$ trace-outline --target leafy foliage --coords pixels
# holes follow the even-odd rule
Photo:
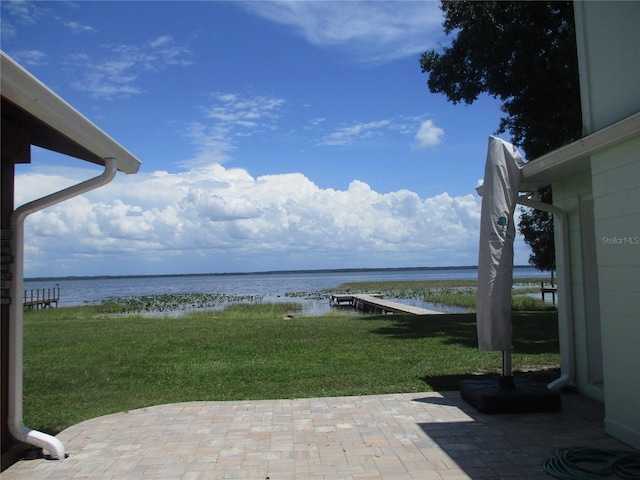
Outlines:
[[[446,35],[457,34],[449,47],[444,47],[442,54],[432,49],[421,56],[422,72],[429,72],[428,87],[432,93],[444,93],[451,102],[472,104],[482,93],[487,93],[503,101],[502,110],[506,115],[501,121],[497,133],[511,132],[514,144],[521,146],[528,158],[536,158],[579,137],[582,129],[576,44],[572,2],[505,2],[443,1],[441,8],[445,15],[444,28]]]
[[[531,247],[533,252],[529,258],[529,263],[533,266],[542,271],[555,271],[556,267],[555,262],[555,245],[553,231],[553,216],[551,213],[529,208],[523,208],[520,219],[519,230],[525,240]],[[551,204],[551,189],[547,188],[540,191],[541,195],[541,201]]]
[[[447,35],[456,35],[449,47],[444,47],[441,52],[430,50],[423,54],[420,61],[423,73],[429,73],[428,86],[432,93],[444,93],[451,102],[472,104],[483,92],[502,100],[502,111],[507,115],[501,119],[497,133],[511,132],[513,144],[522,147],[529,160],[537,158],[580,137],[582,129],[578,65],[572,2],[539,2],[453,1],[443,0],[441,7],[445,15],[444,30]],[[529,263],[541,270],[555,270],[552,214],[525,209],[519,229],[533,250]],[[550,192],[543,192],[543,196],[550,197]]]

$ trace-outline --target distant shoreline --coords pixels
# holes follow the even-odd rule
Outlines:
[[[23,279],[26,281],[69,280],[104,279],[146,278],[192,277],[217,276],[265,275],[284,274],[327,273],[381,272],[388,271],[427,271],[450,270],[465,270],[472,269],[477,270],[478,265],[471,265],[469,266],[424,267],[397,267],[375,268],[356,268],[322,269],[284,270],[241,272],[203,273],[175,274],[153,274],[131,275],[106,275],[84,276],[65,276],[43,277],[29,277]],[[516,265],[513,269],[532,268],[536,268],[529,265]]]

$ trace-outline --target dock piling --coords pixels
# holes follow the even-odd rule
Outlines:
[[[24,291],[23,306],[30,310],[36,309],[57,307],[60,300],[60,287],[52,287],[54,288],[31,289],[29,294],[27,290]]]

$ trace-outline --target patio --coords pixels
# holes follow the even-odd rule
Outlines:
[[[254,479],[258,480],[305,479],[448,479],[551,479],[540,465],[558,449],[580,446],[608,449],[633,450],[603,433],[603,404],[577,394],[562,394],[562,412],[549,413],[488,415],[480,413],[463,400],[458,392],[419,393],[309,399],[186,403],[156,406],[92,419],[66,429],[57,436],[64,444],[69,456],[64,462],[41,459],[20,461],[2,473],[3,480],[104,479]]]

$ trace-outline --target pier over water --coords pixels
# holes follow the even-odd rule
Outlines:
[[[26,290],[24,291],[23,306],[30,310],[36,309],[37,310],[47,308],[57,307],[60,300],[60,287],[52,287],[54,288],[31,289],[30,291]]]
[[[334,306],[352,306],[353,308],[367,312],[384,313],[403,313],[417,315],[425,315],[442,314],[443,312],[436,311],[391,301],[385,300],[381,294],[335,294],[331,296],[330,303]]]

